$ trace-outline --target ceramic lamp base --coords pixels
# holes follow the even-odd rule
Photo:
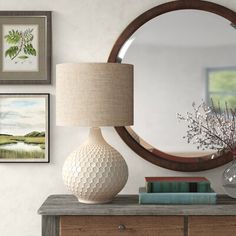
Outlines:
[[[82,199],[77,198],[79,199],[77,200],[81,203],[88,204],[103,204],[111,202],[113,199],[108,199],[104,201],[90,201]]]
[[[126,183],[128,178],[128,168],[126,163],[121,154],[108,144],[104,139],[99,128],[91,128],[88,139],[76,150],[70,154],[70,156],[65,161],[62,172],[64,182],[70,192],[71,192],[77,197],[80,202],[90,204],[106,203],[111,201],[122,189]]]

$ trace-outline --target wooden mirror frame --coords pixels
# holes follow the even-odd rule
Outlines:
[[[127,130],[125,127],[115,127],[116,130],[125,143],[134,151],[140,156],[146,160],[154,164],[171,170],[188,172],[201,171],[215,168],[224,165],[232,160],[232,155],[229,153],[225,153],[213,159],[210,158],[210,156],[206,157],[198,157],[188,158],[173,156],[156,149],[154,153],[146,149],[135,140]],[[233,11],[223,6],[210,2],[198,0],[178,0],[176,1],[168,2],[157,6],[145,12],[139,16],[129,24],[118,38],[113,47],[108,59],[108,62],[117,62],[118,54],[124,43],[130,38],[132,34],[148,21],[160,15],[173,11],[185,9],[192,9],[205,11],[213,13],[223,17],[228,20],[234,25],[236,25],[236,13]]]

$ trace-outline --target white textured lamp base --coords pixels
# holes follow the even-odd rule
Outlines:
[[[80,202],[89,204],[106,203],[111,201],[122,189],[126,183],[128,178],[128,168],[125,161],[119,152],[118,152],[105,141],[101,133],[100,128],[91,128],[88,139],[75,151],[67,158],[64,164],[62,172],[64,182],[70,192],[71,192],[77,197]]]

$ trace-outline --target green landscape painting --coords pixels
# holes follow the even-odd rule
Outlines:
[[[0,95],[0,162],[48,162],[48,139],[47,135],[48,123],[48,95],[12,95]]]

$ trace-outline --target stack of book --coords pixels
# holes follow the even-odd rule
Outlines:
[[[202,177],[146,177],[145,182],[146,186],[139,189],[139,203],[142,204],[216,204],[216,193],[212,190],[210,182],[206,178]]]

